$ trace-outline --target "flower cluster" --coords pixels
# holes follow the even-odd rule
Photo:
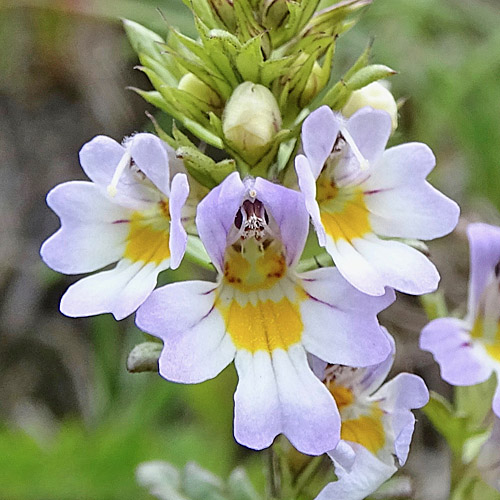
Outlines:
[[[157,134],[137,133],[120,143],[100,135],[82,147],[79,161],[90,181],[65,182],[49,192],[47,203],[61,219],[61,228],[42,245],[41,257],[53,269],[68,274],[95,273],[72,284],[61,299],[61,312],[73,317],[110,313],[120,320],[136,312],[136,326],[164,343],[158,362],[159,375],[173,382],[198,383],[215,377],[234,360],[239,379],[234,398],[234,437],[239,444],[258,450],[269,447],[280,433],[304,455],[330,455],[338,480],[324,486],[317,499],[361,500],[374,491],[406,462],[415,422],[412,410],[426,405],[429,391],[420,377],[403,372],[384,384],[395,355],[395,342],[376,317],[395,300],[395,290],[419,296],[436,290],[440,276],[428,257],[418,250],[421,240],[431,240],[451,233],[458,221],[459,207],[425,181],[436,161],[428,146],[416,142],[385,148],[397,124],[397,106],[389,90],[376,81],[393,73],[388,67],[368,64],[367,50],[338,84],[321,94],[328,82],[336,36],[348,27],[347,17],[368,2],[351,0],[315,13],[317,2],[228,2],[193,2],[200,39],[195,41],[173,30],[167,53],[162,52],[163,38],[127,20],[128,33],[155,91],[137,91],[151,103],[177,119],[170,136],[155,123]],[[469,228],[472,256],[469,313],[464,321],[448,318],[434,320],[422,333],[421,346],[434,354],[447,381],[461,386],[485,381],[494,370],[500,377],[499,279],[500,229],[478,224]],[[155,289],[161,271],[178,268],[185,256],[212,269],[214,279],[177,281]],[[205,151],[206,143],[226,153],[217,164]],[[483,445],[482,463],[490,464],[491,442]],[[500,393],[497,389],[493,407],[500,417]],[[207,25],[202,14],[213,13]]]

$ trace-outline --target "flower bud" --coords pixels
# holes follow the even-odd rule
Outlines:
[[[397,126],[397,104],[392,94],[385,85],[379,82],[374,82],[362,88],[353,92],[342,110],[342,114],[346,117],[350,117],[352,115],[358,110],[366,106],[385,111],[391,115],[392,129],[393,133]]]
[[[286,19],[289,15],[288,0],[264,0],[261,5],[262,13],[262,23],[265,28],[270,29],[278,29],[284,25]]]
[[[216,18],[220,20],[229,31],[234,32],[237,24],[236,21],[234,9],[233,2],[232,0],[209,0],[209,4]]]
[[[192,73],[186,73],[179,82],[178,89],[186,92],[196,97],[207,104],[215,110],[222,108],[222,102],[220,96],[210,87]]]
[[[226,105],[223,115],[222,125],[224,135],[229,145],[236,149],[245,159],[251,162],[258,160],[270,147],[275,136],[281,127],[282,119],[277,102],[271,91],[262,85],[247,81],[239,85],[234,91]]]

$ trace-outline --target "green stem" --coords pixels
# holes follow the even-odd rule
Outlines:
[[[299,476],[296,482],[294,490],[294,497],[298,497],[305,487],[310,484],[312,478],[315,476],[323,461],[323,456],[316,456],[308,463],[304,470]]]

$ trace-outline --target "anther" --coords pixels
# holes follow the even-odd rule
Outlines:
[[[129,153],[125,152],[117,166],[114,173],[110,183],[107,187],[107,192],[111,197],[115,197],[117,193],[117,185],[119,180],[126,168],[130,166],[131,161],[131,157]]]

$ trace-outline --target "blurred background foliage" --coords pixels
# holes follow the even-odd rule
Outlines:
[[[83,177],[76,155],[82,144],[100,133],[117,138],[148,127],[143,100],[125,87],[149,88],[145,77],[133,68],[137,61],[125,38],[119,18],[133,19],[165,35],[169,24],[193,35],[191,17],[181,0],[0,0],[0,268],[0,499],[130,499],[151,498],[135,484],[134,469],[143,460],[163,459],[182,467],[189,459],[225,478],[237,464],[247,467],[255,485],[262,490],[264,456],[235,445],[232,435],[232,396],[237,379],[232,366],[215,380],[196,386],[181,386],[167,382],[152,374],[128,374],[124,368],[128,351],[144,338],[130,319],[117,323],[107,316],[88,319],[67,319],[58,313],[58,299],[73,280],[46,269],[37,256],[40,243],[58,227],[57,219],[44,204],[45,193],[57,183]],[[452,308],[461,307],[466,296],[467,248],[463,232],[465,221],[478,220],[499,224],[500,192],[500,124],[500,7],[497,0],[377,0],[364,11],[356,28],[340,39],[334,76],[339,77],[374,36],[374,59],[401,72],[391,80],[394,95],[404,100],[395,142],[419,140],[430,144],[439,160],[432,182],[463,206],[463,220],[455,235],[431,245],[431,253],[443,275],[442,287]],[[410,370],[424,376],[433,388],[447,394],[431,356],[416,349],[419,330],[426,321],[414,297],[401,297],[381,320],[397,337],[399,350],[395,370]],[[407,471],[414,477],[418,498],[446,499],[446,454],[441,443],[422,418]],[[167,280],[193,275],[194,269],[185,265]]]

